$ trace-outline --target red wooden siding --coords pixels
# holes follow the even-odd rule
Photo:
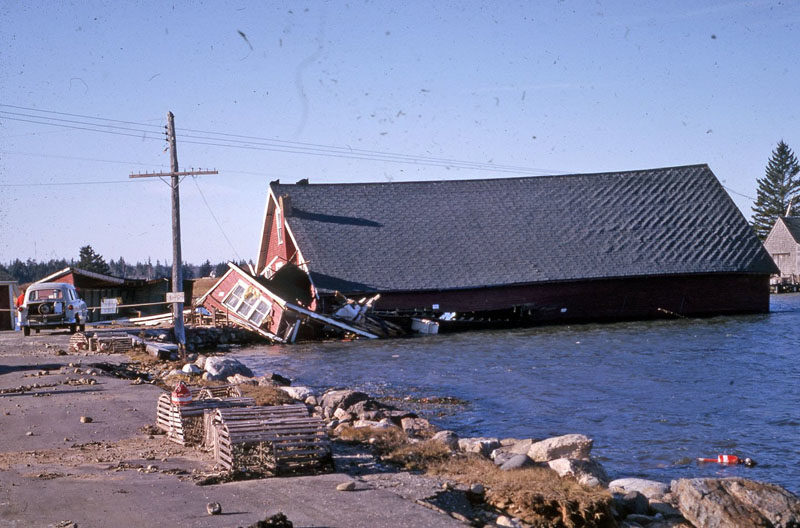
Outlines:
[[[263,257],[263,262],[259,257],[259,266],[263,268],[265,266],[272,263],[270,267],[271,271],[276,271],[276,265],[279,267],[290,261],[296,264],[299,262],[298,253],[293,241],[288,232],[286,226],[285,216],[279,207],[277,207],[274,201],[270,197],[270,203],[267,210],[267,218],[264,226],[267,233],[266,237],[261,238],[266,246]],[[280,239],[278,235],[279,229],[281,232]],[[257,270],[260,273],[262,269]]]
[[[437,312],[472,312],[508,309],[514,306],[527,306],[533,309],[534,318],[543,322],[566,321],[591,321],[658,318],[677,314],[688,316],[747,313],[765,313],[769,311],[768,276],[761,276],[728,274],[667,277],[632,278],[498,287],[479,289],[433,292],[384,292],[376,307],[380,310],[420,310],[431,311],[433,305],[438,304]]]

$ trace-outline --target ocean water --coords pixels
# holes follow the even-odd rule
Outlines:
[[[461,436],[539,438],[570,433],[583,433],[594,439],[593,455],[601,461],[611,478],[642,477],[666,482],[679,477],[740,476],[779,484],[800,494],[800,294],[772,295],[771,314],[662,321],[542,327],[516,330],[488,331],[394,340],[318,343],[289,346],[262,346],[244,349],[242,359],[257,372],[272,370],[292,378],[295,384],[317,388],[347,387],[386,397],[455,397],[467,401],[428,418],[438,426],[456,431]],[[696,457],[715,457],[719,454],[748,456],[759,462],[755,468],[696,463]]]

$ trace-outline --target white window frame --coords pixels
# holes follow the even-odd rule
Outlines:
[[[270,314],[272,310],[272,305],[267,299],[262,296],[257,301],[250,316],[248,317],[248,321],[260,327],[263,322]],[[263,306],[261,305],[265,306],[263,310],[259,309]]]
[[[282,216],[282,212],[280,207],[276,207],[275,211],[277,240],[278,245],[283,245],[283,233]]]
[[[223,305],[239,316],[257,326],[261,326],[263,322],[272,311],[272,303],[263,293],[257,290],[255,294],[250,297],[246,295],[250,286],[243,281],[239,280],[222,302]],[[235,303],[231,299],[236,299]],[[264,305],[264,309],[259,310]],[[251,297],[254,300],[250,302]],[[241,291],[237,292],[240,287]]]
[[[222,304],[228,308],[235,312],[239,305],[240,305],[245,293],[246,293],[247,287],[242,281],[238,281],[236,285],[232,288],[228,295],[223,299]],[[236,297],[237,301],[235,303],[231,303],[230,301],[232,297]],[[241,287],[241,292],[237,294],[236,289]]]

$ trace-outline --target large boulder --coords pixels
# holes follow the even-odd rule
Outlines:
[[[303,386],[282,386],[278,387],[285,392],[291,397],[296,400],[301,401],[305,401],[308,397],[314,395],[311,389],[307,387]]]
[[[201,368],[196,365],[191,363],[187,363],[181,368],[182,372],[192,375],[201,375],[203,371]]]
[[[249,385],[257,385],[258,381],[254,378],[251,378],[238,373],[227,377],[226,379],[229,384],[236,385],[246,384]]]
[[[266,372],[262,377],[259,384],[264,385],[269,385],[279,387],[285,387],[291,385],[291,380],[285,377],[278,373],[274,372]]]
[[[458,442],[459,450],[465,453],[476,453],[488,458],[492,451],[500,447],[500,441],[496,438],[474,437],[468,438],[460,438]]]
[[[431,440],[443,443],[445,445],[452,451],[456,451],[458,448],[459,437],[455,432],[448,430],[442,430],[433,435]]]
[[[378,418],[378,419],[383,418],[384,413],[380,412],[383,407],[379,402],[373,399],[367,399],[365,400],[361,400],[341,408],[345,408],[349,412],[357,416],[361,419],[366,419],[370,420]]]
[[[607,484],[609,479],[604,469],[600,463],[591,459],[576,459],[560,458],[548,462],[548,466],[559,474],[560,477],[570,476],[574,477],[578,482],[584,485],[594,487]]]
[[[331,390],[326,392],[321,398],[320,403],[324,410],[331,414],[338,408],[346,410],[351,406],[361,401],[369,400],[369,396],[365,393],[358,391],[344,389],[342,390]]]
[[[531,467],[537,464],[524,454],[513,454],[499,465],[501,470],[508,471],[530,467]],[[495,457],[495,463],[497,464],[499,459]]]
[[[239,374],[248,378],[253,377],[252,371],[242,363],[235,359],[226,357],[214,356],[206,359],[204,366],[205,371],[211,376],[224,379]]]
[[[633,514],[639,514],[643,515],[649,513],[650,507],[647,497],[638,491],[623,492],[625,493],[613,492],[612,495],[616,509],[624,517]]]
[[[569,434],[561,436],[549,438],[532,444],[527,453],[528,457],[537,462],[547,462],[561,458],[578,459],[588,459],[593,443],[593,439],[581,434]]]
[[[639,492],[650,500],[661,500],[669,491],[669,485],[664,483],[652,480],[637,478],[623,478],[611,481],[608,485],[609,490],[614,491],[619,490],[625,493],[633,491]]]
[[[680,511],[686,519],[698,528],[717,528],[746,526],[753,527],[786,528],[800,526],[800,498],[780,486],[734,477],[732,478],[708,478],[682,479],[671,482],[671,493]]]
[[[498,466],[502,465],[516,455],[527,455],[531,445],[538,441],[530,438],[526,439],[516,439],[508,438],[500,440],[501,446],[491,452],[490,457]]]

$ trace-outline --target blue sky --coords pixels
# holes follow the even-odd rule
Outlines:
[[[220,175],[184,179],[181,187],[183,258],[193,263],[255,257],[268,182],[308,179],[313,183],[450,179],[626,170],[707,162],[748,219],[757,180],[778,140],[783,139],[797,152],[800,148],[799,2],[790,1],[656,2],[544,1],[530,2],[155,2],[5,2],[0,8],[0,217],[0,263],[16,258],[77,258],[79,247],[89,243],[105,258],[171,260],[169,187],[157,179],[128,180],[129,173],[169,169],[162,132],[168,109],[175,113],[180,168],[217,168]],[[374,152],[402,153],[405,164],[376,160]],[[527,168],[520,174],[492,170],[492,164]],[[419,158],[455,159],[448,167]],[[314,154],[287,151],[316,144]],[[468,161],[483,170],[466,169]]]

